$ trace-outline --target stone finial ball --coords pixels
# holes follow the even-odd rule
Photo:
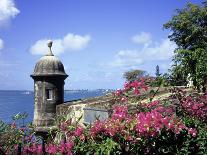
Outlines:
[[[48,47],[50,47],[51,49],[53,42],[52,40],[48,40],[48,44],[47,42]]]

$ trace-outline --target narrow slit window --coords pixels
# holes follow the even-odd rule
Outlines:
[[[46,90],[47,100],[52,100],[52,89],[48,89]]]

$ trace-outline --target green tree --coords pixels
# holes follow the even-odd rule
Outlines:
[[[170,29],[172,33],[168,37],[177,44],[177,49],[174,51],[175,53],[173,60],[174,64],[172,69],[175,73],[172,74],[178,74],[175,71],[179,71],[179,74],[186,77],[190,73],[192,76],[194,85],[199,89],[203,85],[203,89],[207,78],[207,62],[206,64],[207,56],[207,8],[205,4],[201,5],[197,5],[190,3],[188,3],[185,8],[176,10],[177,14],[173,16],[171,20],[164,25],[164,29]]]
[[[123,77],[128,81],[134,81],[135,80],[143,77],[146,76],[146,71],[140,70],[132,70],[125,72],[123,75]]]
[[[169,82],[170,80],[170,85],[175,86],[180,86],[187,85],[187,76],[188,75],[184,74],[183,70],[185,70],[182,65],[173,64],[172,68],[168,71],[170,71],[169,80],[170,78]]]

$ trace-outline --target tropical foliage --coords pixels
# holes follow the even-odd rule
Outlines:
[[[142,78],[146,76],[146,71],[135,69],[137,70],[133,70],[127,71],[123,74],[123,76],[126,80],[127,81],[131,81],[131,82],[140,78]]]
[[[68,117],[59,117],[56,121],[57,129],[50,132],[45,147],[45,152],[49,154],[104,154],[110,154],[207,154],[207,126],[206,122],[207,118],[207,95],[190,95],[179,89],[172,89],[172,95],[167,100],[157,101],[153,101],[149,103],[139,103],[135,106],[130,106],[127,96],[125,95],[128,91],[133,92],[136,96],[141,94],[139,93],[148,89],[143,80],[139,81],[125,82],[124,89],[115,91],[116,100],[111,117],[105,120],[98,120],[91,124],[92,125],[85,126],[72,118]],[[26,128],[19,128],[14,123],[11,125],[7,125],[5,133],[0,135],[0,136],[7,135],[7,139],[13,139],[10,144],[1,142],[1,149],[5,151],[8,154],[14,154],[18,151],[19,145],[23,146],[21,151],[25,154],[42,154],[43,149],[41,142],[34,134],[33,130]]]
[[[205,84],[207,81],[207,67],[206,63],[207,57],[207,7],[204,5],[197,5],[190,3],[184,8],[177,10],[177,14],[168,22],[164,24],[164,28],[172,30],[169,36],[170,40],[174,41],[177,45],[177,49],[175,50],[175,54],[173,59],[174,63],[172,70],[172,76],[177,80],[179,80],[177,84],[185,83],[185,79],[189,73],[193,79],[194,85],[195,87],[196,85],[199,91],[201,85],[205,92]]]

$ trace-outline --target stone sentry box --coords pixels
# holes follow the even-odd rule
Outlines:
[[[34,118],[33,123],[38,126],[48,126],[52,125],[52,123],[55,117],[56,111],[56,105],[60,104],[63,102],[64,98],[63,93],[64,95],[64,80],[62,79],[57,80],[57,78],[53,77],[33,77],[35,81],[34,84],[35,90],[35,94],[34,113]]]
[[[34,115],[33,124],[37,126],[38,127],[48,127],[53,126],[54,119],[56,114],[56,106],[64,102],[64,81],[68,76],[65,72],[64,67],[62,63],[58,58],[54,56],[51,50],[52,45],[52,41],[51,40],[48,44],[49,50],[48,54],[44,56],[36,63],[34,71],[32,75],[31,76],[34,80],[34,101]]]

